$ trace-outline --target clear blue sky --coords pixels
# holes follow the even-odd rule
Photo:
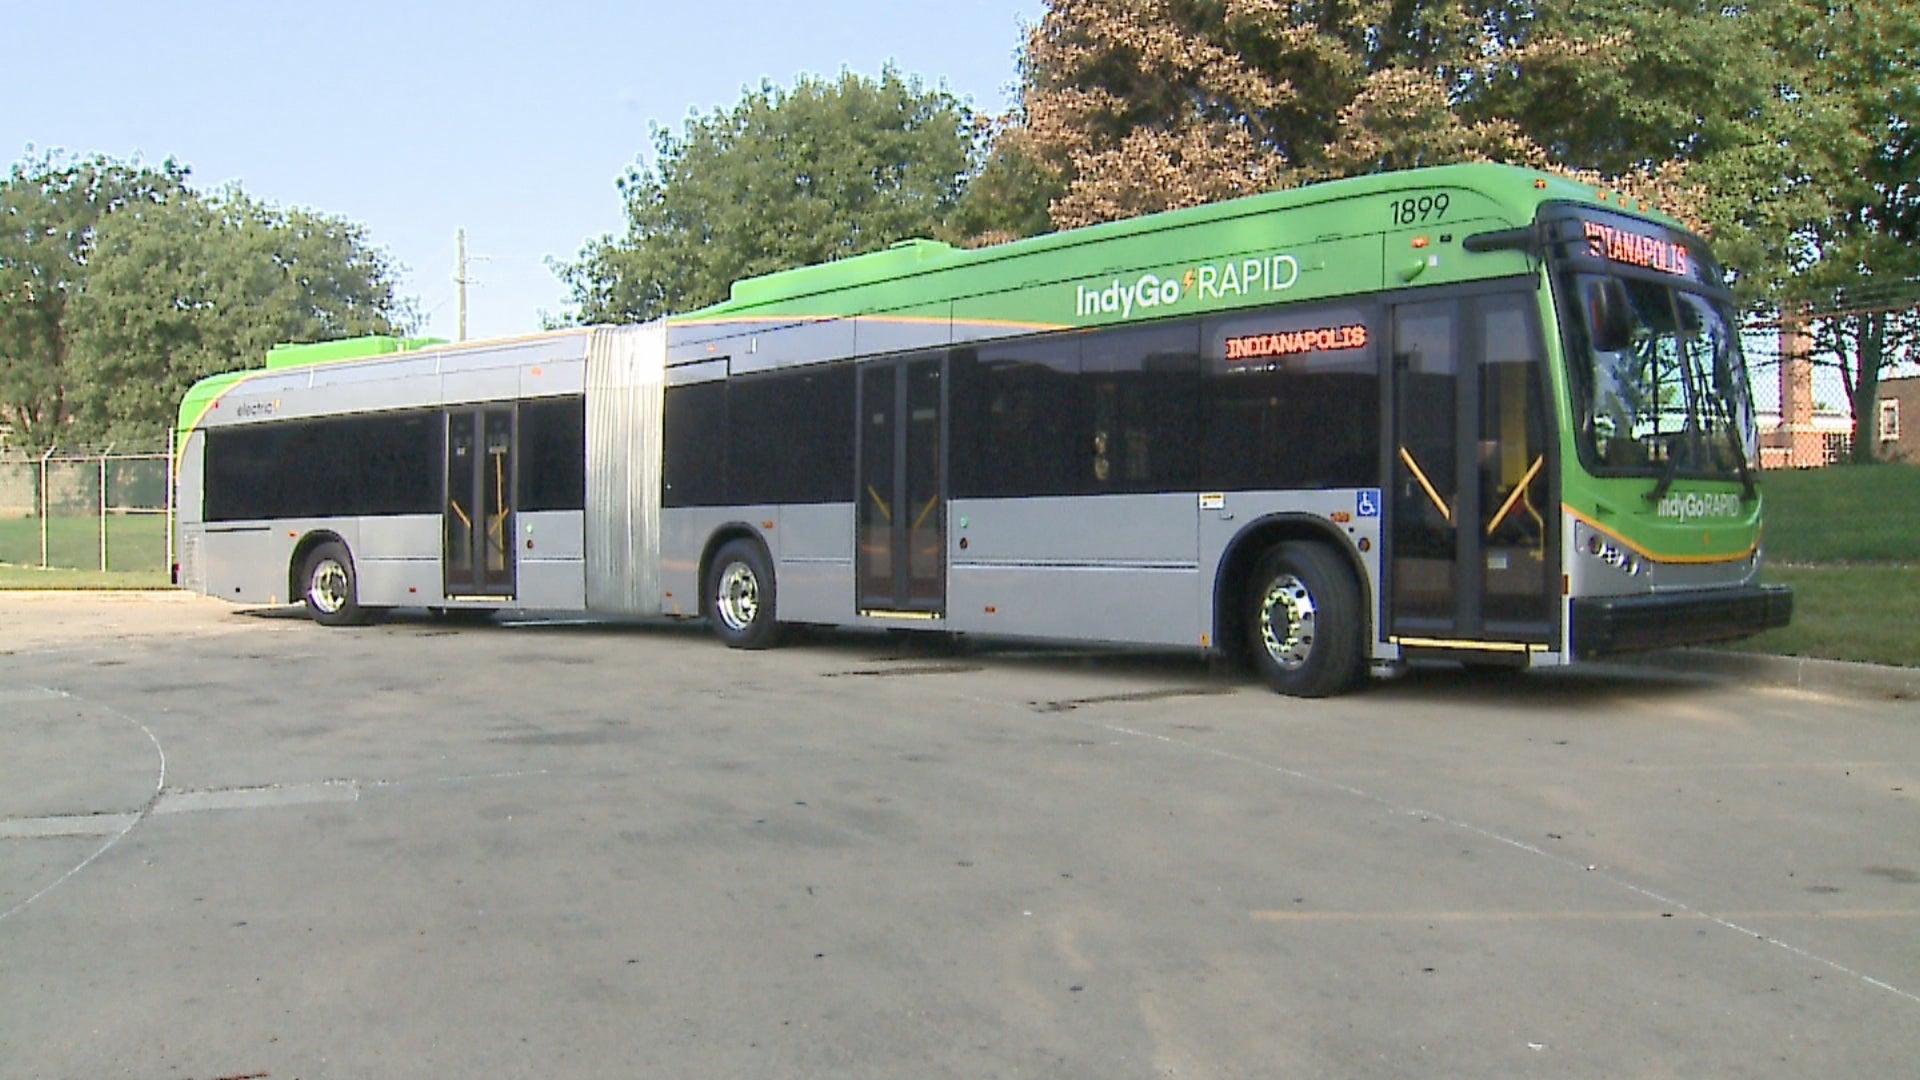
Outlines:
[[[877,73],[888,62],[989,112],[1003,111],[1011,100],[1023,27],[1043,14],[1042,0],[736,0],[730,3],[620,3],[609,0],[337,0],[324,4],[280,4],[249,0],[4,4],[6,106],[0,109],[0,158],[16,162],[32,147],[157,162],[171,157],[190,167],[194,186],[207,190],[234,180],[257,199],[327,212],[358,222],[403,266],[402,291],[416,299],[429,334],[453,337],[455,232],[465,227],[470,255],[469,335],[486,338],[536,330],[541,312],[565,309],[564,291],[545,264],[546,257],[572,258],[588,238],[623,229],[616,179],[650,145],[650,124],[680,130],[690,112],[730,106],[762,79],[789,86],[800,74]]]

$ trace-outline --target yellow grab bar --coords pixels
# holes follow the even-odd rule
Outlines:
[[[1416,481],[1450,525],[1454,524],[1453,513],[1449,505],[1432,484],[1407,449],[1403,446],[1399,448],[1399,457],[1408,468]]]

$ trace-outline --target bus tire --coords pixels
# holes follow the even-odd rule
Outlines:
[[[1358,586],[1342,559],[1324,544],[1291,540],[1276,546],[1262,558],[1251,581],[1247,618],[1249,649],[1255,669],[1276,692],[1297,697],[1322,697],[1340,692],[1356,684],[1364,671],[1361,652],[1362,618]]]
[[[754,540],[736,539],[723,545],[712,562],[708,578],[707,595],[710,622],[717,636],[730,647],[744,649],[765,649],[777,643],[779,631],[776,615],[775,584],[766,550]]]
[[[306,559],[301,574],[304,603],[309,614],[316,622],[328,626],[361,625],[369,621],[369,612],[359,605],[357,593],[357,579],[351,555],[345,544],[338,541],[327,541],[316,546]]]

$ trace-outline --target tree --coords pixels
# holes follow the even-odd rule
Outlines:
[[[185,388],[200,377],[254,363],[276,344],[405,331],[412,322],[412,310],[395,296],[395,270],[388,257],[370,244],[362,226],[304,209],[279,209],[230,188],[218,193],[123,207],[100,221],[83,286],[67,305],[66,332],[71,345],[70,368],[81,389],[74,410],[75,433],[98,440],[149,437],[168,428]]]
[[[39,448],[63,439],[148,440],[168,428],[182,391],[199,376],[252,363],[273,345],[404,329],[411,324],[411,308],[395,294],[396,269],[358,225],[311,211],[275,209],[231,188],[207,197],[187,187],[188,169],[170,160],[156,168],[99,157],[63,161],[50,154],[14,165],[0,191],[0,411],[20,445]]]
[[[1783,234],[1820,189],[1821,172],[1796,166],[1791,142],[1842,137],[1837,116],[1802,93],[1781,44],[1778,10],[1804,0],[1754,0],[1737,8],[1694,0],[1567,0],[1549,5],[1516,0],[1368,0],[1176,2],[1169,0],[1054,0],[1027,44],[1023,79],[1028,126],[1009,140],[1052,168],[1067,190],[1053,205],[1054,224],[1065,226],[1335,177],[1459,161],[1501,161],[1551,169],[1653,201],[1693,224],[1758,242]],[[1743,260],[1757,272],[1780,263],[1781,244]],[[1751,283],[1757,294],[1773,279],[1762,273]]]
[[[1833,118],[1833,137],[1794,145],[1795,156],[1820,170],[1821,198],[1789,227],[1796,248],[1776,296],[1781,305],[1814,313],[1814,362],[1840,370],[1855,424],[1852,461],[1874,461],[1879,449],[1877,398],[1881,377],[1897,364],[1920,358],[1920,155],[1913,126],[1920,111],[1920,10],[1909,4],[1832,4],[1821,0],[1785,3],[1776,24],[1808,104]]]
[[[121,208],[138,205],[160,206],[185,197],[187,170],[170,160],[155,168],[98,157],[70,161],[49,154],[13,165],[0,189],[0,413],[18,442],[29,447],[51,445],[69,422],[77,390],[69,366],[70,345],[66,322],[67,305],[86,280],[100,222]]]
[[[1488,86],[1484,106],[1515,118],[1558,161],[1609,176],[1638,170],[1662,173],[1685,191],[1679,214],[1709,236],[1744,300],[1755,303],[1776,301],[1807,251],[1799,224],[1825,215],[1831,192],[1843,185],[1871,144],[1832,95],[1822,89],[1824,63],[1803,48],[1807,0],[1751,0],[1737,7],[1692,0],[1571,0],[1539,8],[1529,33],[1563,47],[1538,49]]]
[[[736,279],[884,248],[899,240],[942,232],[976,166],[976,131],[969,110],[948,94],[886,69],[877,81],[847,73],[832,81],[803,77],[790,92],[763,84],[729,110],[689,118],[682,134],[654,130],[654,163],[636,162],[617,183],[626,204],[627,234],[590,240],[574,263],[556,264],[583,322],[638,322],[720,301]]]
[[[1879,460],[1881,443],[1879,393],[1882,380],[1901,368],[1920,364],[1920,278],[1891,283],[1864,274],[1864,285],[1857,291],[1842,286],[1815,302],[1787,301],[1785,321],[1805,330],[1804,351],[1798,358],[1810,361],[1812,371],[1836,375],[1855,425],[1847,461],[1861,465]]]
[[[956,210],[936,237],[962,246],[978,247],[1046,233],[1052,226],[1048,207],[1065,192],[1055,173],[1033,157],[1020,140],[1024,124],[1018,112],[1007,116],[978,120],[978,144],[986,148],[982,167],[968,182]]]
[[[1015,148],[1052,168],[1066,192],[1051,206],[1054,225],[1067,227],[1362,172],[1463,160],[1545,161],[1544,152],[1509,120],[1474,113],[1472,92],[1522,57],[1510,27],[1522,25],[1526,4],[1496,0],[1449,4],[1378,0],[1286,4],[1280,0],[1228,0],[1224,3],[1174,3],[1161,0],[1055,0],[1030,34],[1024,59],[1025,130],[1011,140]]]

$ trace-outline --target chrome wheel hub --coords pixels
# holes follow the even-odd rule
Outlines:
[[[348,601],[349,582],[346,568],[336,560],[328,559],[316,565],[312,573],[308,591],[308,599],[318,611],[333,615],[343,609]]]
[[[743,563],[733,563],[725,569],[721,577],[715,600],[716,612],[731,631],[740,632],[747,630],[757,618],[759,606],[757,578],[751,568]]]
[[[1316,611],[1313,597],[1303,581],[1293,574],[1280,574],[1270,583],[1259,607],[1259,631],[1263,644],[1272,660],[1285,670],[1296,670],[1306,663],[1311,653],[1315,636]]]

